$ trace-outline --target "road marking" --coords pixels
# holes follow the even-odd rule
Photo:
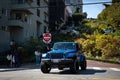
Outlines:
[[[20,75],[22,76],[14,75],[6,75],[8,76],[4,75],[0,75],[0,78],[18,78],[31,79],[63,79],[65,77],[59,76],[50,76],[46,75],[38,76],[30,76]]]
[[[93,69],[98,70],[104,70],[102,68],[98,67],[93,67]]]
[[[31,77],[33,78],[37,79],[35,78],[40,78],[43,79],[41,78],[46,79],[60,79],[64,77],[56,76],[34,76],[36,77]]]
[[[58,71],[60,69],[54,68],[56,69],[51,69],[55,71],[57,70]]]
[[[116,68],[110,68],[111,70],[116,71],[120,71],[120,69]]]
[[[101,70],[109,70],[116,71],[120,71],[120,68],[106,68],[102,67],[104,68],[98,67],[88,67],[88,69]]]
[[[120,80],[119,78],[90,78],[88,79],[87,80],[89,80]],[[85,80],[86,79],[82,79]]]
[[[68,78],[68,76],[56,76],[52,75],[48,76],[49,75],[36,76],[30,76],[20,75],[22,76],[14,75],[0,75],[0,78],[14,78],[18,79],[16,78],[21,79],[55,79],[59,80],[57,79],[63,80],[67,80]],[[81,78],[77,78],[75,79],[84,80],[120,80],[119,78],[91,78],[79,77]],[[68,80],[73,80],[70,76],[71,79]]]

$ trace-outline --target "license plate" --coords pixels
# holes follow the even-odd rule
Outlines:
[[[57,59],[53,59],[53,61],[52,59],[53,63],[58,63],[60,61]]]

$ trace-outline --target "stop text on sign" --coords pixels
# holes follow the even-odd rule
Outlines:
[[[52,42],[51,41],[51,33],[44,33],[43,36],[43,42],[48,43]]]

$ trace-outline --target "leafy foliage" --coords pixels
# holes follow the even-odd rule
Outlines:
[[[112,3],[120,2],[120,0],[112,0]]]
[[[88,56],[92,56],[96,57],[97,56],[101,56],[103,58],[109,58],[117,56],[120,56],[120,36],[105,35],[103,34],[100,35],[100,34],[96,35],[86,35],[88,39],[81,39],[81,38],[77,40],[75,40],[83,45],[83,50],[87,55]]]
[[[102,54],[103,59],[104,58],[107,58],[117,56],[119,55],[120,57],[120,37],[119,36],[105,35],[101,35],[96,37],[96,41],[97,45],[96,43],[96,48],[100,50]]]
[[[76,8],[76,10],[74,14],[73,13],[72,18],[74,22],[75,26],[78,26],[81,21],[82,23],[83,19],[87,18],[87,13],[85,12],[86,13],[81,13],[79,12],[79,8]]]
[[[112,27],[117,30],[120,30],[120,3],[115,3],[110,6],[106,8],[102,11],[103,12],[99,14],[98,19],[106,22],[106,24],[110,25]]]
[[[38,49],[42,52],[43,52],[45,44],[44,44],[42,40],[38,39],[34,39],[32,38],[24,44],[22,44],[22,48],[21,53],[23,57],[22,59],[23,63],[31,62],[35,62],[35,57],[34,52],[37,48]]]
[[[72,16],[73,20],[75,24],[75,26],[78,26],[79,25],[79,21],[80,23],[84,18],[84,14],[82,13],[74,13]]]

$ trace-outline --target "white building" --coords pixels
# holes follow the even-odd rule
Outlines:
[[[30,37],[36,38],[43,34],[45,32],[49,30],[47,30],[48,28],[48,8],[46,7],[41,7],[42,5],[47,6],[48,6],[48,0],[0,0],[0,51],[5,50],[9,48],[9,44],[10,40],[14,40],[18,43],[23,43],[30,39]]]

